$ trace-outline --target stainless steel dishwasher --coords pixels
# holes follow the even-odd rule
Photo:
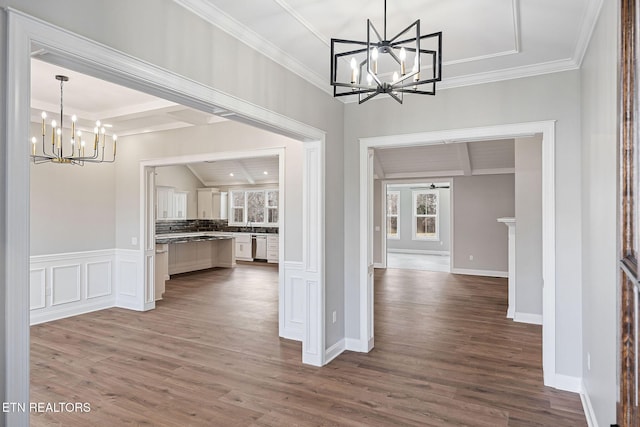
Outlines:
[[[267,236],[261,235],[252,235],[252,239],[253,259],[256,260],[267,260]]]

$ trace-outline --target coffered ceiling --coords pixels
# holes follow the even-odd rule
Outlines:
[[[387,0],[387,26],[389,36],[394,35],[419,18],[424,34],[443,31],[443,81],[439,88],[463,86],[579,68],[601,5],[602,0]],[[324,91],[331,92],[329,82],[330,38],[366,40],[366,24],[368,17],[381,32],[383,25],[383,0],[246,0],[173,0],[179,4],[236,37],[309,81]]]

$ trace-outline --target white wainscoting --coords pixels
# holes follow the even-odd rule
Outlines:
[[[508,278],[508,271],[479,270],[458,268],[453,268],[451,273],[455,274],[470,275],[478,276],[493,277]]]
[[[286,261],[282,264],[284,267],[284,283],[280,293],[279,304],[279,335],[284,338],[300,341],[303,340],[305,317],[305,288],[306,284],[305,280],[304,267],[302,262],[296,262]]]
[[[140,252],[116,249],[90,251],[32,256],[30,260],[30,321],[32,325],[116,306],[126,308],[139,309],[140,305],[136,293],[137,281],[141,279],[140,270]]]
[[[114,249],[82,252],[32,256],[30,260],[30,321],[31,325],[115,306],[115,296],[113,291],[114,259]]]

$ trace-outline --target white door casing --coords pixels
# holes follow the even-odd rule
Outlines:
[[[355,351],[369,351],[365,345],[369,328],[373,329],[373,301],[370,297],[370,288],[368,270],[368,252],[373,245],[373,239],[369,222],[370,204],[367,198],[371,198],[371,188],[373,184],[370,170],[370,149],[380,147],[397,147],[418,146],[466,141],[477,141],[531,136],[535,134],[542,134],[542,193],[543,301],[543,363],[544,385],[561,388],[562,384],[556,373],[556,329],[555,298],[556,288],[555,223],[556,219],[555,204],[555,121],[545,121],[437,131],[420,133],[360,138],[359,156],[360,178],[360,216],[361,228],[359,296],[360,294],[360,338],[351,340],[358,343],[360,348],[348,348]]]

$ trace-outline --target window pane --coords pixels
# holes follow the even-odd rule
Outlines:
[[[420,217],[416,219],[416,236],[425,238],[434,237],[436,236],[436,217]]]
[[[268,209],[268,222],[274,224],[276,224],[278,221],[278,210],[275,208],[272,208]]]
[[[244,192],[232,192],[232,206],[235,206],[240,207],[244,206]]]
[[[398,219],[397,216],[389,216],[387,220],[387,232],[388,236],[397,237],[398,233],[397,222]]]
[[[264,223],[264,213],[265,203],[264,192],[260,191],[261,192],[247,192],[247,221],[254,223]]]
[[[398,194],[396,193],[388,193],[387,198],[387,213],[391,215],[397,215],[398,211]]]
[[[240,223],[244,222],[243,213],[243,209],[241,208],[233,208],[233,222]]]
[[[427,194],[417,194],[416,197],[416,214],[419,215],[423,215],[427,213]]]
[[[434,215],[438,212],[436,212],[437,206],[437,195],[435,194],[427,194],[426,197],[426,213],[430,215]]]
[[[278,205],[278,191],[269,191],[268,193],[267,191],[268,202],[268,206],[273,207],[277,207]]]

